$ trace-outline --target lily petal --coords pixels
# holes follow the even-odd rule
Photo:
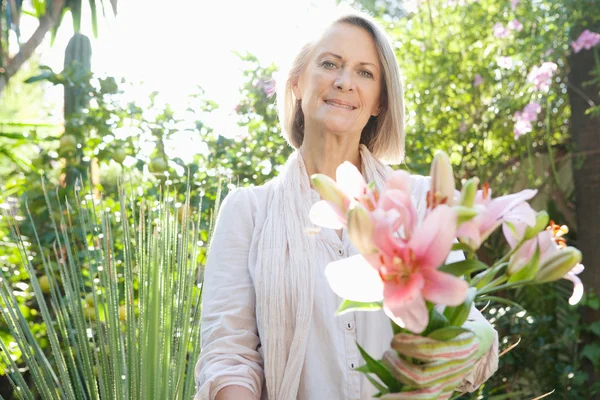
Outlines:
[[[515,207],[511,212],[504,217],[504,221],[508,221],[514,224],[523,224],[529,226],[536,226],[536,217],[537,213],[527,202],[523,202]]]
[[[356,255],[345,259],[329,263],[325,269],[325,275],[332,290],[341,298],[353,301],[362,302],[374,302],[383,300],[383,284],[380,276],[376,269],[370,265],[362,255]]]
[[[436,268],[444,262],[452,246],[456,233],[457,220],[455,211],[451,208],[445,205],[440,205],[433,210],[430,214],[426,216],[421,225],[416,228],[409,242],[409,246],[413,251],[416,259],[421,268]]]
[[[402,170],[396,170],[389,175],[386,184],[386,191],[391,190],[399,190],[406,193],[412,193],[412,183],[414,178],[407,172]]]
[[[311,207],[309,214],[310,221],[314,224],[325,228],[340,229],[346,224],[345,217],[336,205],[331,202],[324,200],[320,200]]]
[[[397,285],[386,285],[386,291],[393,291],[388,296],[387,292],[384,301],[384,310],[387,316],[391,319],[398,325],[405,328],[414,333],[418,334],[424,331],[429,321],[429,315],[425,301],[418,289],[409,296],[401,292],[412,292],[412,290],[398,290]],[[413,276],[418,276],[418,274],[413,274]],[[396,288],[392,288],[391,286],[396,286]]]
[[[350,162],[346,161],[338,166],[336,170],[336,179],[337,183],[343,192],[350,198],[355,198],[357,199],[364,195],[367,185],[362,175],[356,166]]]
[[[563,278],[569,280],[574,284],[573,292],[569,300],[569,304],[576,305],[581,299],[584,293],[584,287],[580,278],[574,272],[568,272]],[[577,264],[579,265],[584,266],[581,264]],[[578,267],[576,266],[574,269]]]
[[[488,204],[480,230],[482,233],[482,240],[485,240],[500,224],[504,218],[522,203],[532,198],[537,194],[537,190],[525,189],[520,192],[499,197],[491,200]],[[531,225],[535,224],[534,220]]]
[[[437,304],[442,304],[450,306],[457,306],[465,301],[467,290],[469,286],[466,281],[452,275],[433,269],[423,269],[421,272],[425,280],[425,284],[422,293],[427,300]]]
[[[479,229],[479,224],[480,216],[476,216],[476,217],[460,225],[457,230],[457,236],[461,242],[465,243],[469,246],[474,249],[478,249],[481,245],[482,241]]]
[[[373,240],[376,247],[383,253],[391,256],[399,245],[399,239],[396,235],[396,232],[400,226],[401,222],[400,215],[396,210],[385,211],[381,209],[376,209],[371,215],[374,223]]]

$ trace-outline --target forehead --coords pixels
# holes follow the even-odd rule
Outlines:
[[[336,23],[327,29],[315,47],[315,57],[324,52],[329,52],[341,55],[345,59],[353,61],[371,63],[379,66],[379,60],[376,47],[375,42],[371,34],[363,28],[346,23]]]

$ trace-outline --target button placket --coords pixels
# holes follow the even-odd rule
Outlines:
[[[349,399],[352,400],[356,400],[360,399],[360,373],[354,369],[360,366],[358,349],[356,343],[357,339],[355,315],[350,314],[343,320],[342,324],[345,334],[346,365],[348,369]]]

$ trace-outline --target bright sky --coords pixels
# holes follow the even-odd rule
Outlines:
[[[307,9],[335,3],[335,0],[215,0],[207,1],[171,0],[120,0],[117,18],[108,18],[100,23],[98,40],[93,41],[92,69],[96,73],[105,73],[112,76],[123,76],[130,81],[145,81],[138,95],[158,90],[166,101],[176,108],[183,109],[186,104],[186,95],[195,92],[198,84],[206,90],[206,97],[216,101],[222,106],[221,119],[236,106],[238,99],[238,89],[242,83],[241,64],[232,51],[248,51],[256,55],[264,63],[275,62],[300,19]],[[42,61],[59,72],[62,68],[65,47],[72,33],[70,17],[65,19],[53,48],[44,46]],[[84,15],[82,19],[83,33],[92,38],[88,15]],[[89,12],[85,1],[84,12]],[[109,9],[109,0],[104,0]]]
[[[160,100],[171,105],[176,112],[185,110],[188,103],[187,94],[198,93],[197,86],[204,88],[206,98],[218,102],[220,109],[203,117],[203,121],[221,134],[232,137],[241,131],[232,112],[239,100],[239,89],[243,82],[242,64],[232,51],[249,52],[257,56],[264,65],[278,60],[283,54],[290,40],[298,36],[299,28],[311,22],[306,11],[319,10],[335,4],[335,0],[200,0],[119,0],[118,16],[113,19],[109,0],[105,0],[107,11],[107,19],[100,16],[98,40],[92,37],[88,2],[83,2],[82,30],[92,41],[92,69],[96,74],[123,77],[132,83],[144,82],[133,89],[127,89],[126,95],[142,105],[150,92],[160,91]],[[49,45],[49,34],[41,47],[41,63],[52,67],[55,72],[63,69],[64,50],[72,34],[70,14],[67,13],[53,47]],[[169,153],[191,161],[194,152],[201,151],[202,144],[183,131],[171,144],[175,151]],[[25,38],[36,28],[31,18],[27,19],[32,23],[21,27]],[[62,100],[62,88],[49,88],[49,96]],[[141,151],[148,154],[152,151],[150,147]]]

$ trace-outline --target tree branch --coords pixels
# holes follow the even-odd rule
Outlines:
[[[16,55],[8,60],[5,68],[0,68],[0,93],[2,92],[8,82],[18,71],[23,65],[32,55],[42,42],[45,36],[54,25],[56,23],[57,19],[62,13],[65,6],[65,0],[54,0],[52,9],[52,13],[48,12],[39,18],[39,24],[37,28],[31,36]]]

